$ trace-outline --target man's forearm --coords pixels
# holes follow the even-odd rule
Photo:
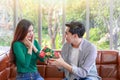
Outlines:
[[[70,72],[72,73],[72,66],[65,62],[61,65]]]

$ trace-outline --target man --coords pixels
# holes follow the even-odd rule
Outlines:
[[[72,22],[66,24],[66,29],[65,34],[66,42],[63,46],[61,53],[61,54],[58,59],[53,59],[49,60],[49,63],[53,65],[55,65],[59,68],[63,68],[63,69],[65,72],[65,79],[63,80],[99,80],[100,78],[97,73],[96,64],[97,50],[95,46],[88,41],[84,39],[83,38],[84,32],[85,34],[85,29],[84,25],[80,22],[76,21],[72,21]]]

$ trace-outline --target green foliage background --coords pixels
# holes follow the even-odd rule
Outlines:
[[[90,10],[90,29],[89,33],[90,33],[89,41],[93,43],[97,46],[98,49],[109,49],[109,40],[107,39],[104,41],[100,43],[99,42],[108,32],[108,26],[104,23],[106,23],[103,19],[109,20],[110,13],[109,12],[109,4],[108,6],[109,0],[99,0],[101,1],[93,0],[89,0]],[[21,16],[23,18],[25,18],[31,20],[33,22],[35,31],[35,38],[38,39],[38,12],[39,0],[18,0],[19,2],[18,12],[18,16]],[[66,16],[66,22],[73,20],[77,20],[83,22],[85,26],[86,24],[86,0],[66,0],[65,4]],[[42,17],[42,47],[46,45],[50,47],[51,47],[50,43],[50,37],[49,37],[47,29],[48,25],[46,17],[47,15],[46,13],[47,9],[42,9],[43,12]],[[3,38],[1,36],[0,41],[0,45],[3,46],[9,46],[11,41],[12,41],[12,37],[10,36],[7,36]],[[56,43],[56,47],[57,49],[61,49],[62,45],[62,37],[61,30],[60,30],[57,35],[55,43]],[[114,17],[116,18],[118,17],[120,12],[120,8],[119,4],[120,2],[119,0],[115,0],[115,4],[114,9],[115,10]],[[48,5],[47,5],[46,1],[51,1],[49,0],[42,0],[42,4],[41,5],[43,8],[48,7],[50,6]],[[62,25],[62,16],[60,16],[60,21],[61,25],[59,29],[61,29]],[[55,0],[55,1],[57,5],[59,1],[57,0]],[[8,38],[9,37],[9,39],[8,41],[4,41]],[[22,13],[22,16],[21,15]]]

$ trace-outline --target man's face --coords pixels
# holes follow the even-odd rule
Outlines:
[[[74,35],[72,35],[69,31],[70,28],[68,27],[66,27],[65,34],[66,41],[69,43],[72,43],[74,39]]]

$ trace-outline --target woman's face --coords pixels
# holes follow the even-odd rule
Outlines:
[[[33,36],[34,34],[33,30],[33,26],[32,25],[28,28],[28,32],[26,38],[31,41],[32,41]]]

